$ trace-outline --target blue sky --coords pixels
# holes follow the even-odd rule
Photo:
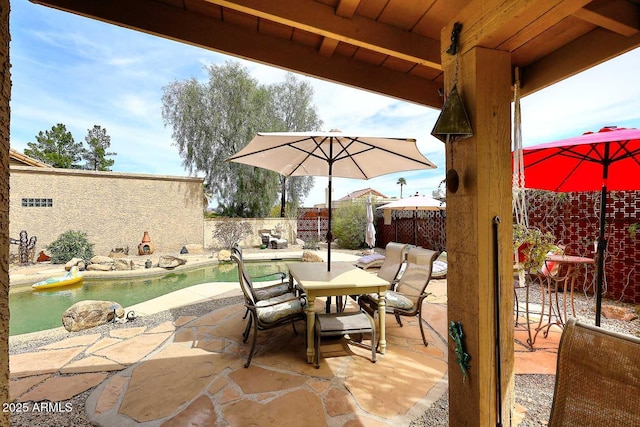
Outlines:
[[[164,127],[161,114],[162,87],[174,80],[206,77],[203,66],[233,60],[241,62],[257,80],[264,84],[284,81],[285,71],[73,15],[23,1],[12,1],[10,21],[11,36],[10,57],[12,65],[11,147],[22,152],[40,131],[48,130],[57,123],[64,123],[77,141],[83,141],[88,129],[98,124],[106,129],[112,143],[111,150],[117,152],[113,171],[183,176],[187,175],[171,136],[171,129]],[[522,100],[522,132],[525,146],[576,135],[608,125],[640,127],[640,86],[636,77],[640,62],[640,49],[631,52],[527,97]],[[336,128],[345,132],[415,138],[422,153],[438,165],[438,169],[389,175],[367,181],[334,179],[334,198],[338,199],[355,190],[371,187],[391,197],[399,197],[398,177],[405,177],[404,195],[418,193],[430,195],[445,175],[444,144],[429,135],[440,111],[311,78],[299,76],[310,82],[316,90],[314,100],[327,131]],[[315,186],[305,203],[307,207],[323,201],[327,178],[317,177]]]

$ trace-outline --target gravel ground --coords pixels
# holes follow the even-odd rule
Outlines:
[[[528,427],[547,425],[550,413],[555,377],[554,375],[515,375],[515,401],[527,409],[526,417],[519,426]],[[33,412],[12,415],[10,426],[23,427],[37,426],[66,427],[70,426],[77,427],[91,426],[84,414],[84,403],[92,390],[90,390],[62,403],[71,405],[72,411],[49,413],[45,418],[41,415]],[[173,320],[180,316],[200,316],[220,307],[241,302],[240,296],[182,307],[152,315],[135,318],[133,325],[155,326],[168,320]],[[410,427],[433,426],[448,426],[448,393],[446,393],[432,405],[426,412],[411,423]],[[49,332],[40,338],[21,339],[21,337],[12,337],[10,343],[10,354],[14,354],[32,351],[36,348],[58,340],[66,336],[66,331]],[[592,323],[595,316],[593,297],[579,293],[575,295],[576,317],[583,322]],[[603,318],[601,323],[604,328],[638,336],[640,335],[640,319],[629,322]],[[132,327],[131,323],[119,325],[105,325],[77,333],[80,334],[89,334],[101,333],[106,336],[113,327]],[[530,301],[540,301],[540,291],[532,287],[530,294]],[[606,300],[603,304],[614,304],[632,308],[632,305],[617,303]],[[519,290],[519,301],[524,301],[524,290]]]

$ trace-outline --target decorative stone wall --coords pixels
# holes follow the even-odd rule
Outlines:
[[[17,237],[21,230],[26,230],[30,236],[38,236],[36,254],[63,233],[69,230],[86,232],[90,243],[94,243],[94,254],[107,256],[114,248],[127,246],[133,254],[147,230],[157,253],[178,253],[185,244],[203,245],[203,217],[204,203],[203,178],[162,176],[113,172],[104,172],[21,166],[11,166],[10,218],[9,235]],[[21,200],[25,199],[52,199],[52,207],[24,207]],[[14,244],[11,250],[17,250]]]

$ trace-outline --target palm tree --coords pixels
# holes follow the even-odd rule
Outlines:
[[[406,185],[406,181],[404,177],[403,179],[402,177],[398,179],[397,184],[399,184],[401,188],[400,197],[400,198],[404,197],[402,195],[403,186]]]

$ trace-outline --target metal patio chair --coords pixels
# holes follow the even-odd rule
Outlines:
[[[243,292],[246,307],[249,314],[249,319],[243,335],[243,342],[246,343],[253,326],[253,336],[248,358],[244,366],[246,368],[250,365],[255,349],[258,331],[271,329],[290,322],[296,335],[295,321],[301,320],[306,321],[306,315],[304,311],[306,304],[306,298],[304,294],[298,295],[294,293],[286,293],[269,299],[257,300],[254,295],[251,279],[246,272],[244,265],[238,256],[232,252],[231,259],[238,265],[238,274],[240,286]]]
[[[395,290],[391,290],[386,293],[386,313],[393,313],[399,325],[403,326],[400,316],[412,317],[417,316],[424,345],[428,345],[423,328],[422,315],[422,302],[429,294],[425,290],[431,278],[434,260],[438,257],[439,252],[417,247],[410,249],[407,255],[407,266],[396,286]],[[373,315],[378,309],[378,300],[375,294],[361,295],[357,302],[368,314]]]
[[[569,426],[592,427],[609,426],[640,426],[640,338],[621,334],[598,327],[581,323],[572,318],[566,324],[559,345],[555,387],[549,427]]]

